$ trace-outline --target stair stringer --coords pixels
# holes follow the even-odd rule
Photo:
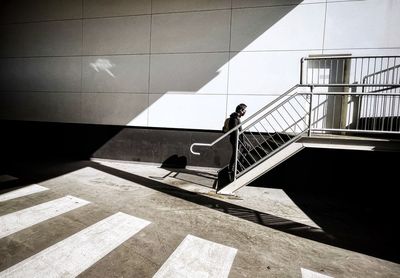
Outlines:
[[[298,142],[293,142],[276,153],[270,157],[254,168],[242,175],[232,182],[217,192],[218,194],[233,195],[234,192],[250,183],[262,175],[278,165],[292,156],[306,147],[303,144]]]

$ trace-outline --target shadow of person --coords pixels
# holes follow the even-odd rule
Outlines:
[[[175,154],[171,156],[164,160],[160,168],[170,171],[165,175],[161,177],[156,177],[152,176],[151,178],[156,178],[154,179],[162,180],[168,177],[171,177],[183,181],[203,186],[215,188],[216,180],[216,175],[210,172],[206,171],[201,171],[194,169],[186,169],[187,163],[187,158],[184,156],[179,156]]]
[[[161,168],[168,169],[172,168],[175,169],[185,169],[187,165],[187,160],[186,156],[179,156],[176,154],[174,154],[162,162]]]
[[[151,178],[156,179],[162,180],[167,177],[171,175],[175,172],[177,173],[174,177],[183,169],[185,169],[187,165],[187,158],[184,156],[179,156],[175,154],[163,161],[160,167],[161,168],[169,171],[170,172],[163,176],[162,177],[150,176]]]

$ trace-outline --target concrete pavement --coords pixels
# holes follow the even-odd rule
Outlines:
[[[400,277],[400,265],[394,260],[372,255],[344,241],[340,234],[327,232],[307,212],[309,207],[299,205],[283,189],[262,187],[246,187],[238,191],[236,196],[220,196],[215,194],[214,186],[217,169],[188,167],[184,169],[165,169],[156,164],[141,164],[97,160],[35,166],[18,169],[4,168],[0,175],[6,177],[0,184],[0,219],[7,219],[8,230],[18,223],[23,228],[10,232],[0,239],[0,277],[13,277],[22,269],[37,273],[58,274],[70,277],[148,277],[250,277]],[[44,211],[57,210],[51,202],[66,197],[81,199],[73,208],[63,205],[64,211],[47,217],[43,216],[44,212],[34,214],[44,218],[32,222],[33,209],[44,204],[52,204]],[[96,229],[99,223],[111,218],[119,217],[101,231]],[[321,208],[321,200],[310,197],[304,204],[318,203]],[[82,231],[90,231],[90,236],[84,237]]]

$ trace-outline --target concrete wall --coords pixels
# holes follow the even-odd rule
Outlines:
[[[203,148],[201,156],[191,154],[189,147],[194,142],[210,142],[221,136],[220,132],[199,130],[181,130],[157,128],[119,126],[115,125],[80,124],[72,123],[13,121],[0,121],[1,132],[0,141],[0,164],[17,163],[24,161],[47,160],[70,160],[96,158],[116,160],[159,163],[181,167],[188,165],[211,167],[223,167],[229,162],[231,149],[228,140],[224,140],[211,148]]]
[[[400,55],[400,16],[400,0],[335,1],[331,0],[153,0],[16,0],[0,1],[0,119],[136,126],[220,130],[224,119],[240,101],[248,104],[248,115],[257,110],[298,82],[300,58],[311,54]]]

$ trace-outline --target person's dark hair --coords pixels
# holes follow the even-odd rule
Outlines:
[[[235,111],[237,112],[235,113],[239,113],[241,111],[245,110],[247,107],[248,106],[242,103],[237,106]]]

